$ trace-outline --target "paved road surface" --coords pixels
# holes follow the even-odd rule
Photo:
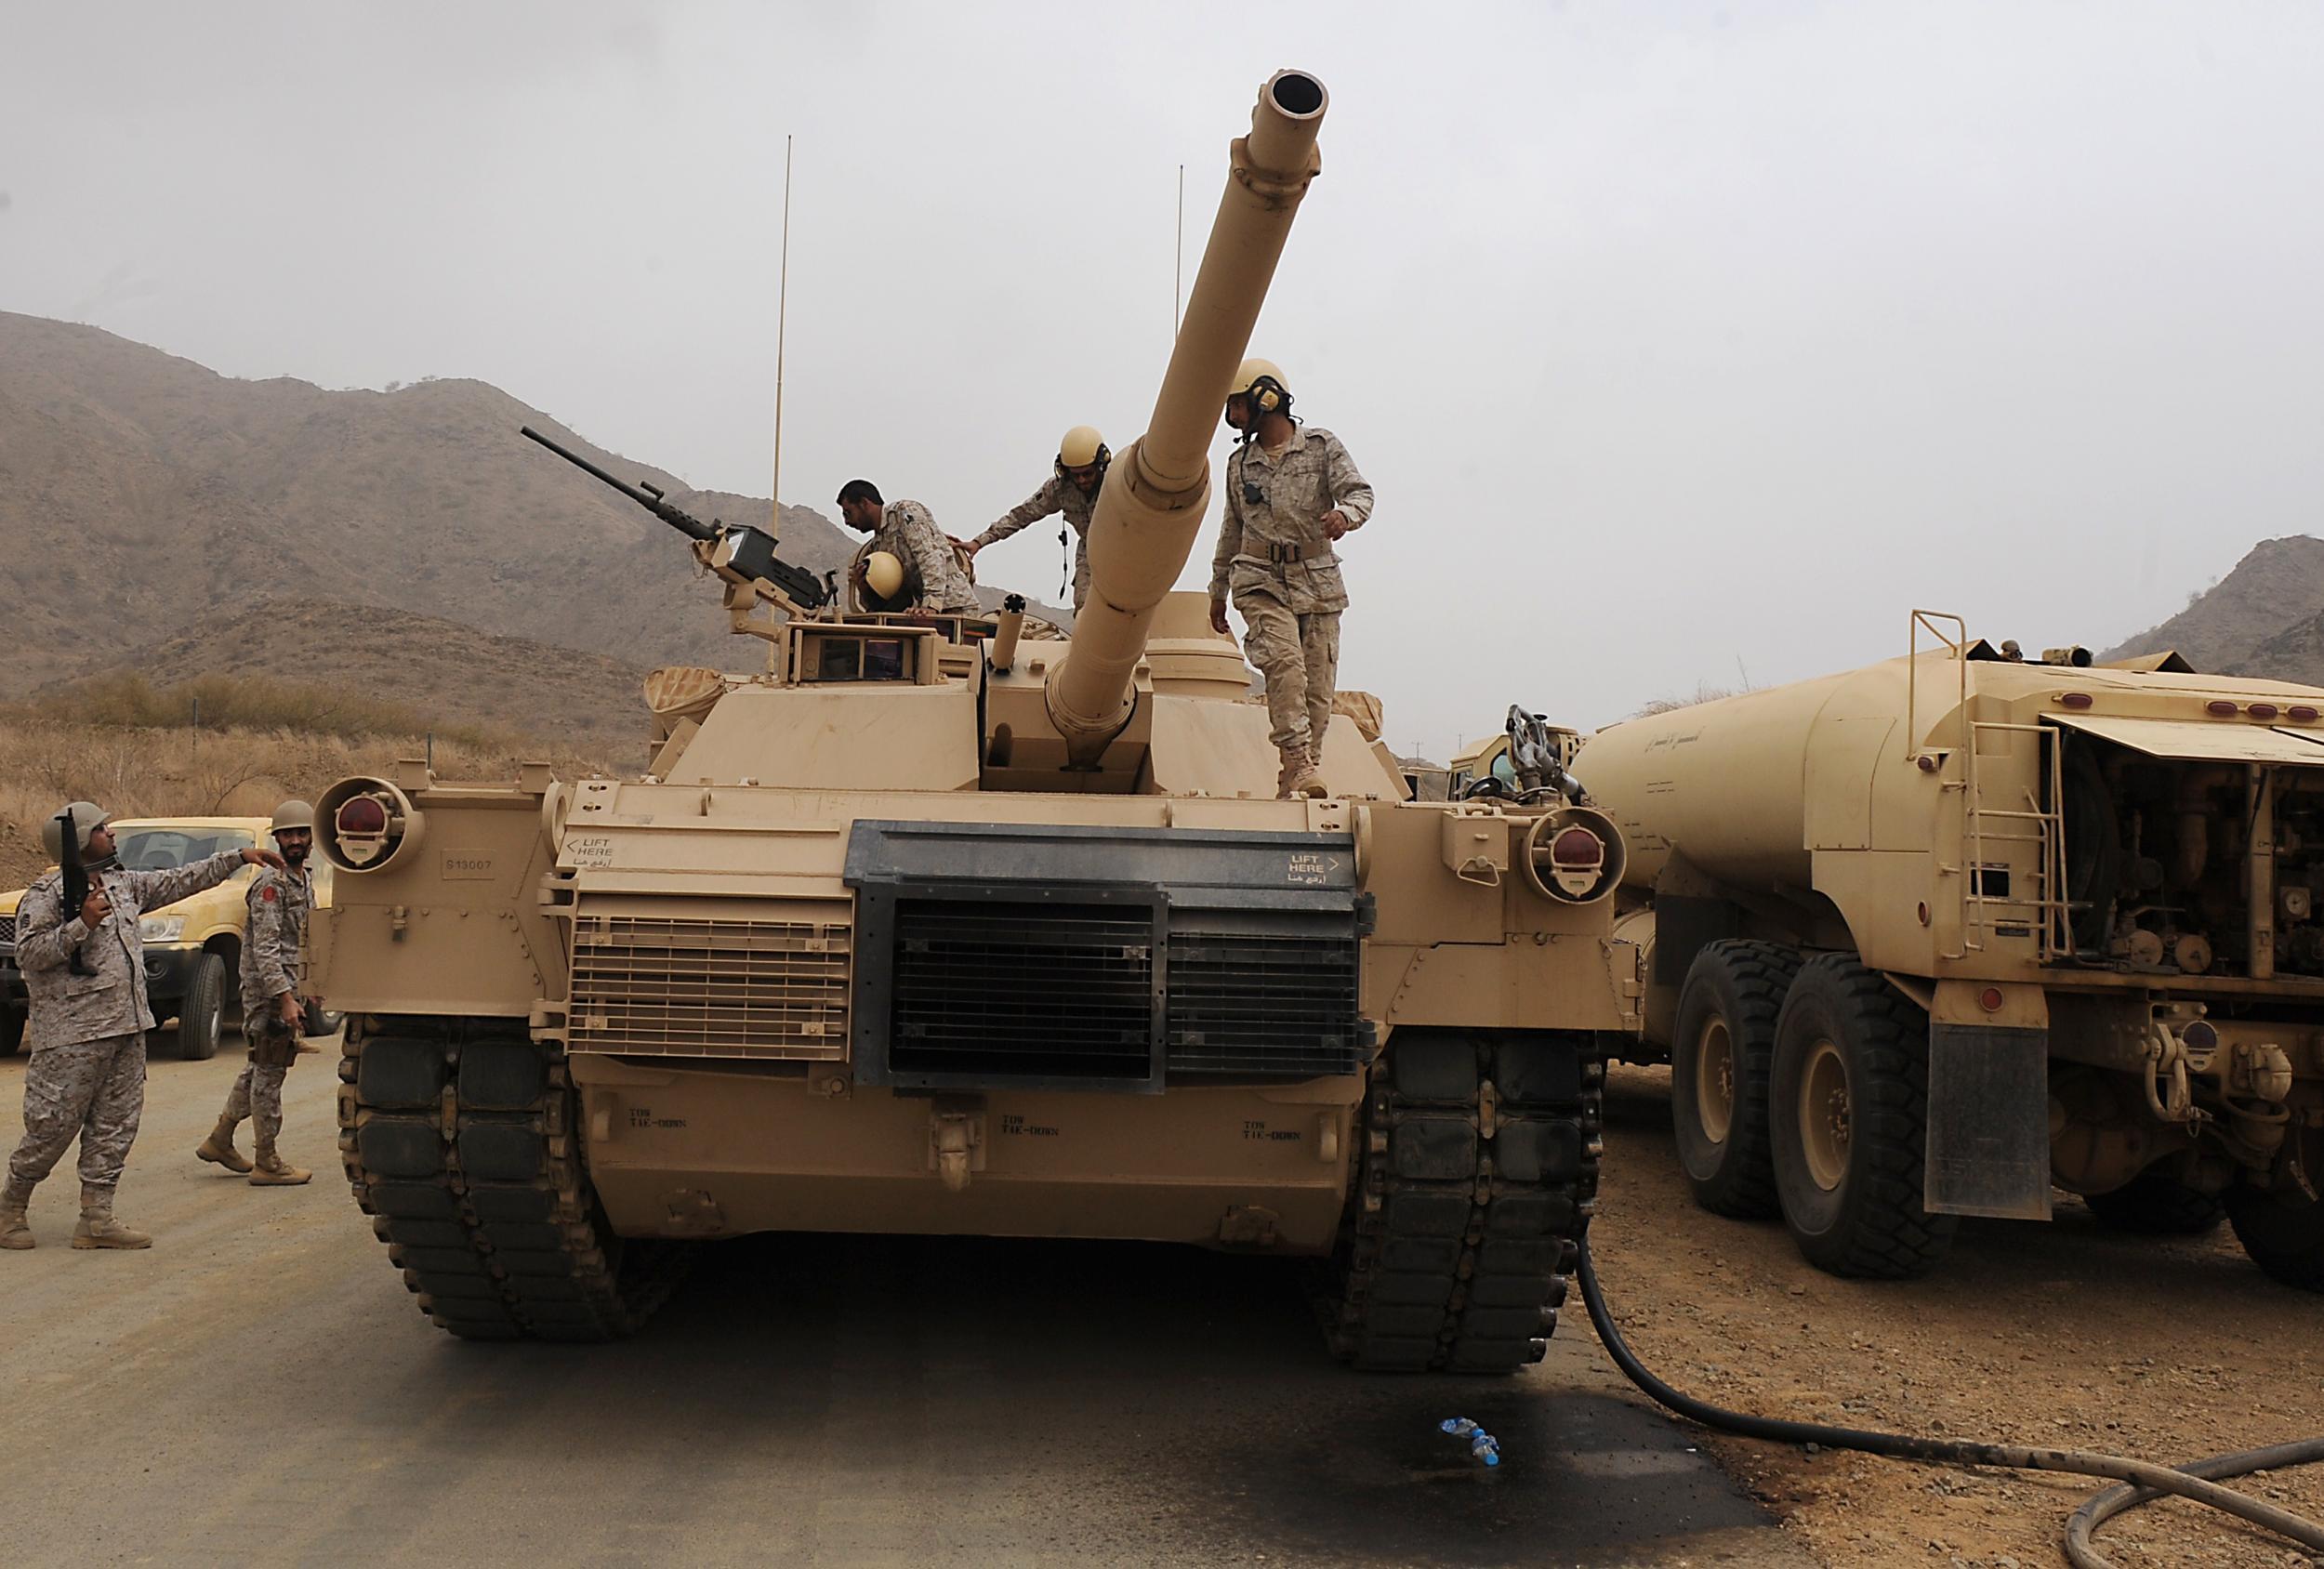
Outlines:
[[[1512,1381],[1363,1378],[1325,1358],[1287,1266],[1125,1245],[763,1237],[712,1249],[643,1337],[610,1348],[467,1345],[443,1337],[417,1314],[344,1189],[330,1121],[336,1057],[304,1057],[290,1077],[285,1152],[318,1173],[306,1189],[256,1190],[191,1158],[240,1064],[232,1050],[205,1064],[158,1058],[120,1213],[158,1238],[148,1253],[73,1253],[67,1246],[78,1189],[65,1167],[34,1198],[35,1252],[0,1255],[0,1427],[7,1563],[743,1563],[785,1565],[1345,1564],[1796,1564],[1803,1562],[1677,1429],[1631,1399],[1585,1331],[1557,1338],[1548,1363]],[[1457,1413],[1478,1417],[1503,1441],[1507,1463],[1484,1472],[1434,1423]],[[0,1061],[0,1129],[13,1141],[23,1064]]]

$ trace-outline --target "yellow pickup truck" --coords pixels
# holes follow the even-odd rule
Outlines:
[[[145,916],[141,922],[150,1000],[159,1022],[176,1021],[177,1054],[189,1060],[214,1057],[229,1018],[239,1013],[239,963],[246,919],[244,890],[257,870],[247,866],[218,886]],[[121,864],[133,870],[171,869],[224,850],[270,844],[268,817],[124,818],[112,824]],[[23,889],[0,893],[0,1057],[17,1050],[23,1033],[28,997],[15,960],[15,920]],[[310,864],[317,905],[330,903],[330,866],[318,858]],[[335,1016],[310,1010],[306,1028],[310,1035],[329,1034],[338,1023]]]

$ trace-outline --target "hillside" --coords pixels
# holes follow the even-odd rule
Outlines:
[[[2178,614],[2099,656],[2103,661],[2174,649],[2199,670],[2248,674],[2293,680],[2312,680],[2317,672],[2313,628],[2304,656],[2298,652],[2298,639],[2278,644],[2324,613],[2324,539],[2297,535],[2262,541],[2224,578],[2196,598]]]
[[[0,640],[0,679],[20,690],[99,667],[102,653],[163,636],[205,635],[214,620],[261,599],[285,597],[441,617],[486,633],[586,651],[629,666],[735,659],[715,585],[699,580],[682,539],[639,508],[518,436],[528,423],[619,475],[664,486],[671,501],[701,517],[765,523],[767,500],[695,490],[666,472],[611,453],[495,388],[474,380],[430,380],[388,391],[329,391],[296,379],[241,381],[93,328],[0,311],[0,559],[8,561],[8,638]],[[840,565],[858,539],[807,508],[784,508],[781,534],[785,557],[818,573]]]
[[[161,689],[203,677],[260,678],[343,691],[355,700],[401,704],[449,728],[460,726],[512,737],[530,737],[620,758],[641,752],[648,721],[640,692],[643,670],[609,658],[520,639],[498,637],[448,621],[377,607],[311,601],[271,601],[126,653],[113,667],[139,672]]]

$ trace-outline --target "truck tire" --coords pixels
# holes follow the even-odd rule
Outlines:
[[[1780,1213],[1770,1152],[1767,1096],[1777,1017],[1802,959],[1797,951],[1775,943],[1723,940],[1707,945],[1694,957],[1682,989],[1671,1042],[1671,1111],[1679,1160],[1697,1205],[1713,1213],[1739,1219],[1768,1219]]]
[[[2226,1216],[2222,1199],[2191,1187],[2159,1167],[2150,1167],[2124,1186],[2106,1193],[2084,1195],[2084,1202],[2096,1219],[2110,1228],[2131,1233],[2152,1235],[2202,1235],[2214,1230]]]
[[[176,1055],[184,1060],[209,1060],[217,1054],[224,1024],[226,969],[223,959],[216,954],[206,954],[198,961],[185,996],[179,1004]]]
[[[2296,1129],[2288,1158],[2294,1159],[2304,1180],[2266,1190],[2248,1181],[2232,1186],[2225,1196],[2227,1218],[2247,1256],[2270,1277],[2285,1285],[2310,1291],[2324,1291],[2324,1199],[2309,1196],[2324,1180],[2324,1130],[2313,1127]]]
[[[0,1002],[0,1058],[11,1056],[19,1050],[26,1029],[27,1014],[4,1002]]]
[[[1925,1014],[1851,955],[1823,954],[1804,961],[1789,993],[1777,1024],[1770,1091],[1770,1119],[1776,1182],[1784,1218],[1802,1255],[1819,1269],[1842,1277],[1901,1279],[1923,1274],[1945,1256],[1957,1228],[1956,1217],[1927,1213],[1921,1206],[1925,1132],[1928,1023]]]

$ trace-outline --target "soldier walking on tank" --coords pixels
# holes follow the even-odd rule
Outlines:
[[[916,587],[914,609],[935,613],[973,615],[982,610],[974,587],[926,506],[910,500],[883,504],[878,489],[866,479],[851,480],[838,494],[842,521],[858,532],[871,534],[873,548],[891,554],[905,566],[907,585]],[[863,569],[860,563],[855,574],[860,587]]]
[[[1225,405],[1225,423],[1242,432],[1242,445],[1228,458],[1221,524],[1209,590],[1211,626],[1226,635],[1228,593],[1245,619],[1247,656],[1264,677],[1272,738],[1281,757],[1278,796],[1323,797],[1327,787],[1316,771],[1336,695],[1340,619],[1349,601],[1333,544],[1368,520],[1375,496],[1338,437],[1320,428],[1302,428],[1291,415],[1292,398],[1281,372],[1270,362],[1253,357],[1239,366]]]
[[[196,1152],[199,1158],[247,1175],[251,1185],[296,1185],[309,1182],[311,1173],[283,1161],[275,1148],[283,1121],[282,1094],[286,1074],[299,1052],[304,1013],[300,991],[303,950],[311,902],[311,883],[305,864],[312,847],[313,811],[308,802],[294,799],[282,802],[272,814],[271,832],[285,867],[262,871],[245,891],[248,917],[239,972],[248,1061],[233,1085],[217,1125]],[[247,1116],[255,1126],[256,1163],[240,1155],[233,1144],[236,1127]]]
[[[972,559],[984,547],[1012,535],[1035,522],[1060,512],[1076,537],[1072,586],[1072,606],[1077,613],[1084,608],[1089,586],[1088,532],[1111,455],[1099,430],[1089,426],[1076,426],[1064,434],[1056,455],[1052,476],[1028,498],[963,546]]]
[[[247,863],[283,868],[283,859],[272,850],[234,850],[169,870],[129,871],[119,866],[106,812],[84,800],[64,809],[78,839],[90,890],[77,911],[63,908],[62,872],[54,870],[28,888],[19,907],[17,956],[30,995],[23,1107],[24,1137],[10,1158],[0,1195],[0,1248],[29,1249],[34,1243],[25,1217],[30,1197],[76,1136],[80,1139],[81,1218],[71,1243],[74,1248],[144,1248],[152,1238],[120,1224],[112,1215],[115,1193],[142,1114],[146,1059],[145,1032],[152,1026],[139,924],[141,916],[218,885]],[[42,830],[48,853],[62,860],[64,822],[51,818]]]

